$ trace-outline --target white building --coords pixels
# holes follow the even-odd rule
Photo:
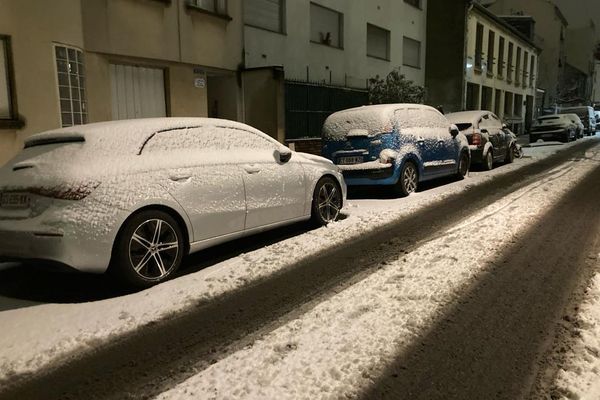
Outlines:
[[[464,110],[486,110],[493,111],[517,132],[524,132],[534,116],[534,111],[538,70],[538,58],[539,50],[531,39],[479,4],[466,0],[461,2],[442,0],[430,0],[429,4],[426,88],[428,92],[428,103],[442,106],[447,113]],[[456,21],[450,24],[445,21]]]
[[[285,102],[286,126],[286,138],[292,138],[319,135],[322,122],[330,112],[365,102],[368,79],[377,76],[384,77],[397,66],[407,78],[420,85],[424,84],[425,73],[426,19],[427,0],[381,0],[376,2],[337,0],[244,0],[244,64],[247,69],[264,69],[263,74],[268,77],[270,67],[282,66],[285,81],[284,102],[279,102],[280,108]],[[336,91],[336,88],[351,88],[356,90]]]

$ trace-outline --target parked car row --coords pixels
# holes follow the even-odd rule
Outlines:
[[[588,106],[581,106],[577,107],[563,107],[556,109],[557,113],[538,117],[531,127],[530,134],[530,143],[540,140],[556,140],[564,142],[564,143],[584,137],[584,135],[594,135],[600,127],[600,113],[595,112],[593,108]]]
[[[145,288],[172,277],[186,255],[226,241],[292,223],[309,219],[320,226],[337,219],[346,201],[347,185],[389,185],[402,195],[413,193],[421,182],[448,175],[466,176],[472,159],[491,169],[495,160],[511,162],[514,137],[493,113],[483,111],[443,115],[432,107],[413,104],[392,104],[357,108],[333,113],[323,127],[323,157],[294,152],[260,131],[241,123],[207,118],[165,118],[97,123],[54,130],[34,135],[26,139],[23,151],[0,170],[0,261],[42,260],[86,272],[109,273],[130,286]]]

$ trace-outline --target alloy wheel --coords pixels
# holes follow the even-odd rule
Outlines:
[[[339,215],[341,207],[341,194],[336,185],[332,182],[324,182],[320,188],[318,194],[318,211],[321,218],[325,223],[335,221]]]
[[[177,263],[179,252],[179,242],[177,234],[174,228],[167,222],[161,219],[150,219],[141,223],[135,230],[129,242],[129,259],[132,267],[135,272],[144,279],[153,280],[159,280],[170,273]]]
[[[416,191],[417,185],[417,171],[412,163],[408,163],[404,169],[402,175],[402,180],[406,193],[412,193]]]

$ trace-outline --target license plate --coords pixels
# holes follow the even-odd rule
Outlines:
[[[30,202],[30,198],[28,194],[20,193],[2,193],[0,196],[0,207],[5,208],[25,208],[29,207]]]
[[[347,157],[340,157],[338,160],[338,164],[343,165],[345,165],[358,164],[363,162],[363,157],[361,156],[351,156]]]

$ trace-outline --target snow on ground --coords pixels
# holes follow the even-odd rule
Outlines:
[[[414,251],[400,255],[396,260],[383,262],[380,269],[363,280],[323,302],[302,316],[265,335],[250,346],[221,360],[158,397],[162,399],[304,399],[355,398],[373,383],[395,359],[426,331],[449,304],[459,300],[469,284],[487,272],[497,252],[520,239],[519,234],[543,217],[544,213],[596,165],[592,162],[571,163],[558,167],[542,180],[529,185],[484,208],[460,224],[440,234],[435,239],[420,243]]]
[[[546,390],[561,396],[561,399],[595,400],[600,398],[600,264],[596,264],[596,274],[592,279],[584,293],[584,299],[573,314],[567,316],[561,321],[561,325],[564,329],[564,335],[554,344],[552,360],[560,360],[559,370],[553,381]],[[555,365],[550,366],[549,372],[553,374]]]
[[[514,164],[500,167],[490,172],[473,173],[465,180],[438,187],[403,199],[351,201],[347,208],[348,218],[321,229],[315,230],[255,251],[235,257],[193,274],[187,275],[135,294],[94,302],[78,304],[42,304],[0,312],[0,324],[2,331],[0,338],[0,387],[5,380],[12,380],[59,362],[72,355],[95,348],[103,343],[156,321],[208,301],[219,295],[230,292],[291,266],[301,258],[311,257],[329,249],[343,244],[367,232],[378,228],[394,219],[407,215],[444,197],[462,190],[467,186],[477,184],[527,164],[570,146],[561,145],[526,149],[525,153],[528,158],[518,160]],[[296,258],[290,258],[290,254],[294,254]]]

